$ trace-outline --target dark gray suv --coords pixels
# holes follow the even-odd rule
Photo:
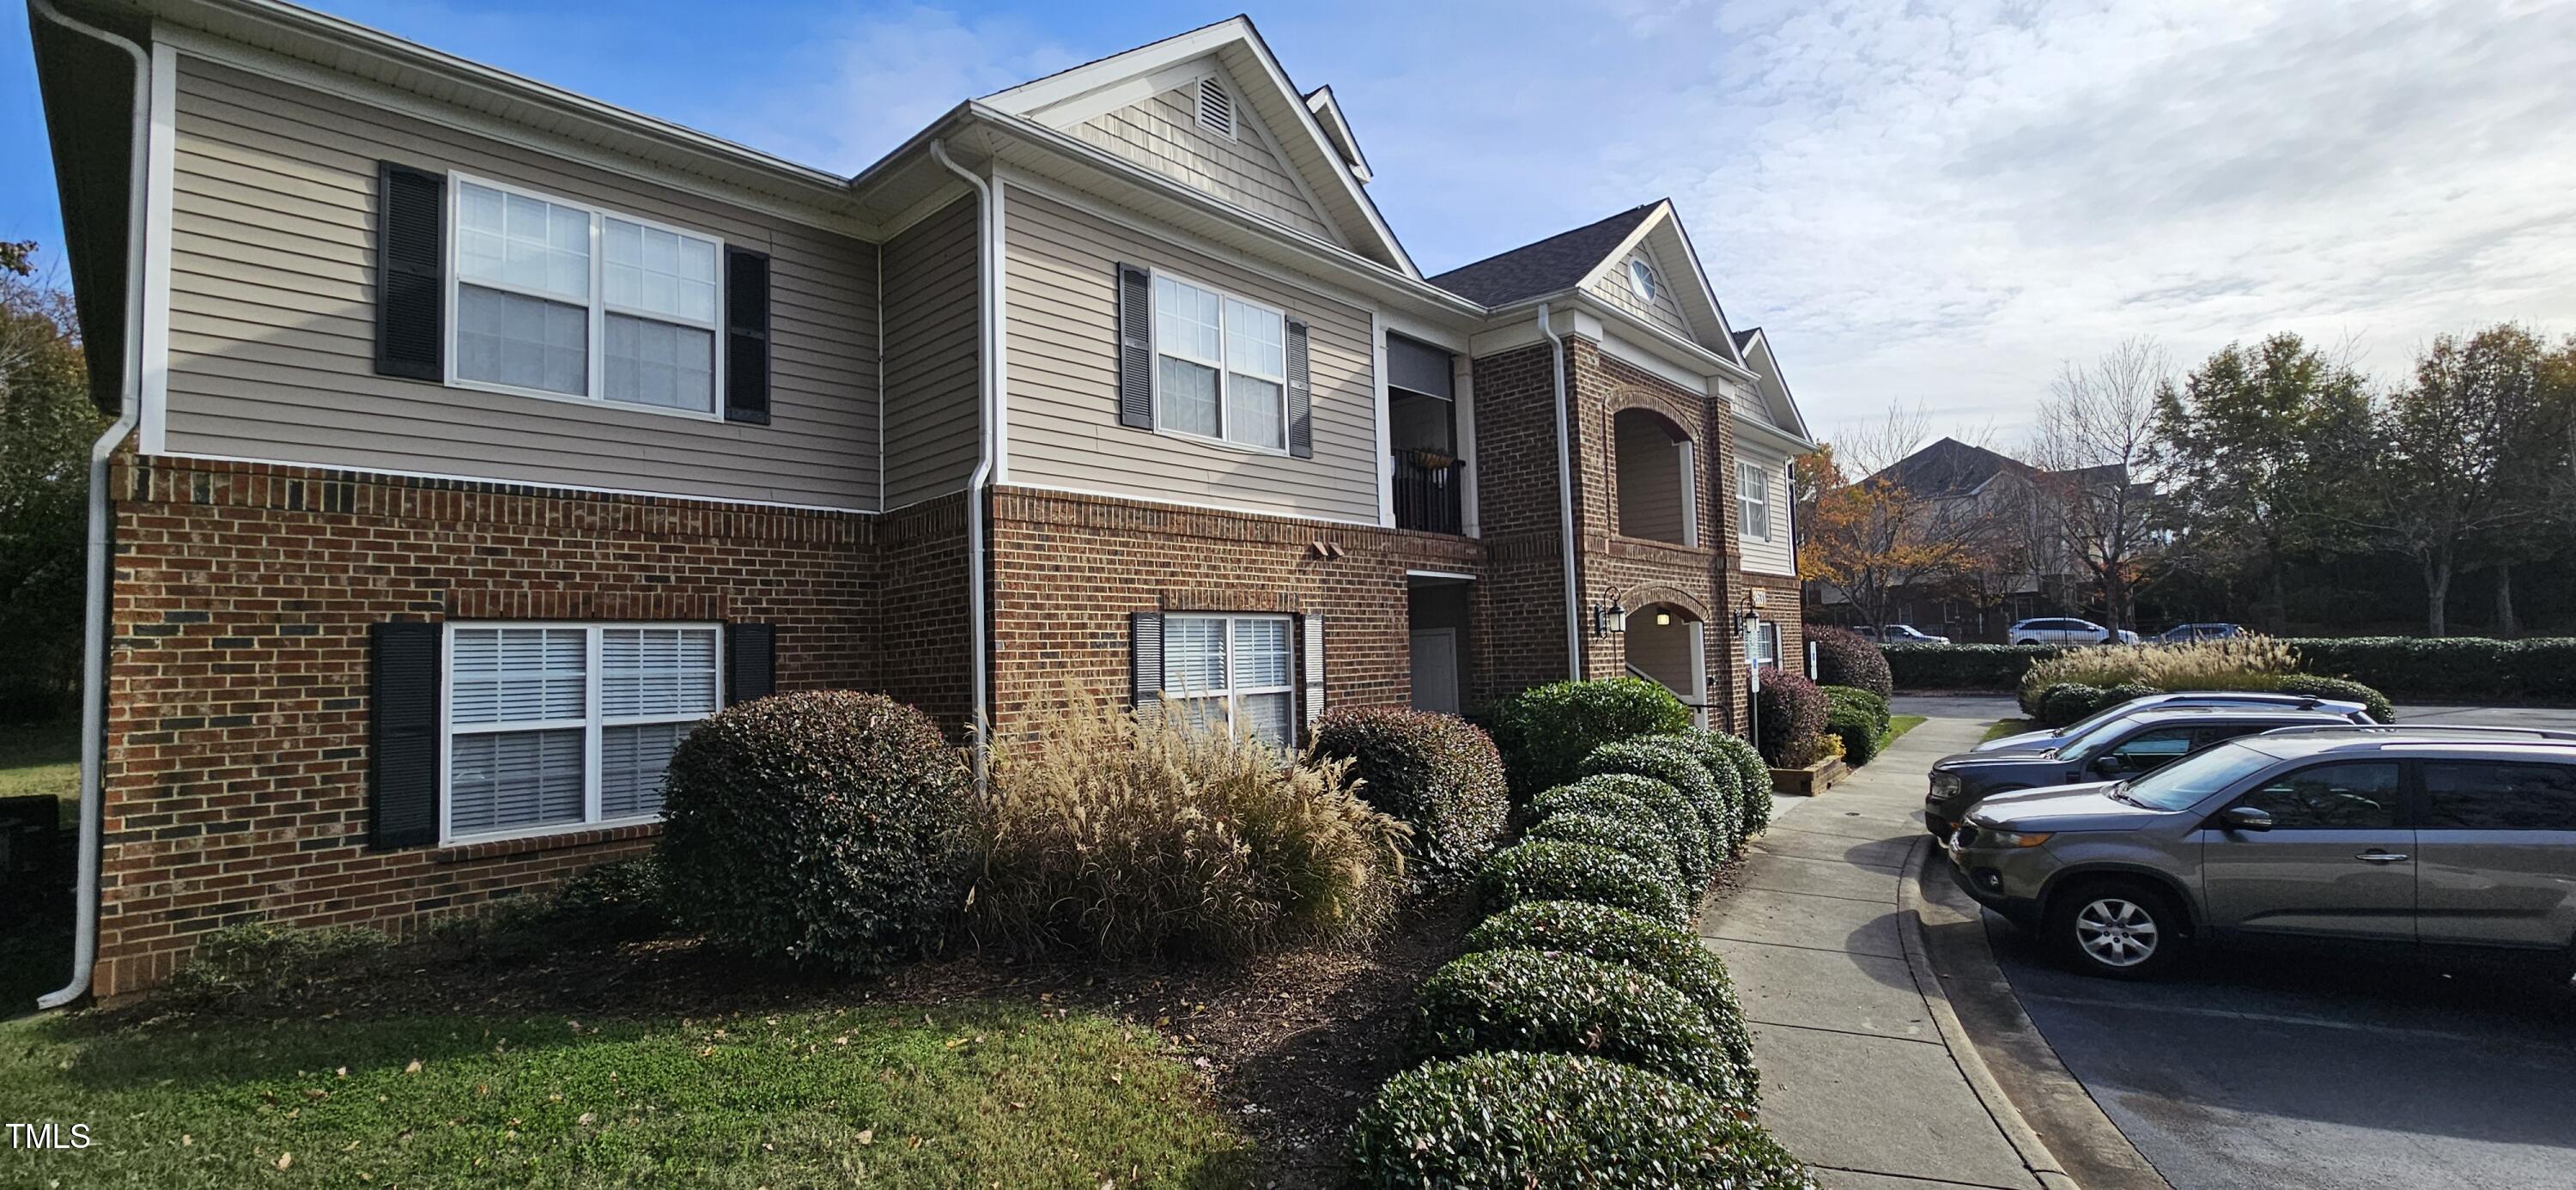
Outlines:
[[[2123,979],[2149,976],[2175,960],[2187,942],[2316,939],[2410,949],[2457,948],[2547,963],[2562,977],[2576,972],[2576,733],[2505,729],[2337,726],[2293,729],[2226,742],[2140,777],[2004,795],[1978,803],[1945,845],[1953,877],[1972,897],[2063,950],[2085,971]]]
[[[1927,830],[1945,838],[1975,802],[2002,793],[2081,782],[2120,779],[2148,773],[2203,746],[2283,727],[2348,723],[2348,719],[2331,711],[2278,707],[2208,706],[2150,707],[2099,723],[2057,747],[2024,752],[1968,752],[1938,760],[1931,769],[1925,808]]]

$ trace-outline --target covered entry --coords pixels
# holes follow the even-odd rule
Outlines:
[[[1705,624],[1695,612],[1677,603],[1653,603],[1629,612],[1624,641],[1627,673],[1663,684],[1692,708],[1701,726],[1706,726],[1707,678]]]
[[[1456,715],[1462,711],[1472,576],[1422,571],[1408,572],[1408,621],[1412,708]]]

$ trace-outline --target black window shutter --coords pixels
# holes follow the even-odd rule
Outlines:
[[[767,696],[775,691],[775,626],[768,624],[732,623],[725,626],[726,664],[726,704],[732,705]]]
[[[1164,624],[1162,614],[1154,612],[1131,613],[1131,696],[1134,708],[1140,716],[1154,717],[1160,715],[1164,670]]]
[[[725,420],[764,425],[770,424],[771,315],[770,257],[764,253],[730,246],[726,250],[726,313]]]
[[[1286,323],[1286,362],[1288,439],[1291,456],[1302,459],[1312,459],[1313,453],[1308,324],[1292,320]]]
[[[369,843],[379,850],[436,844],[439,837],[439,731],[442,691],[442,629],[437,623],[389,622],[371,626]]]
[[[1155,427],[1153,395],[1152,301],[1149,277],[1144,269],[1124,263],[1117,265],[1119,358],[1119,414],[1121,426],[1151,431]]]
[[[1317,613],[1298,616],[1301,652],[1299,677],[1301,710],[1304,727],[1310,735],[1325,709],[1325,618]]]
[[[444,175],[379,161],[376,373],[433,382],[444,380],[444,295],[443,277]]]

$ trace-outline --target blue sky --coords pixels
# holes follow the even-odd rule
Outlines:
[[[1826,434],[1896,403],[1926,405],[1941,430],[2017,432],[2064,359],[2089,360],[2132,335],[2152,335],[2186,363],[2233,339],[2296,329],[2392,376],[2432,334],[2511,317],[2560,333],[2576,327],[2576,3],[2247,0],[1612,0],[1443,6],[1313,1],[1250,12],[1299,87],[1332,83],[1378,173],[1370,190],[1425,271],[1437,271],[1662,196],[1676,199],[1732,319],[1767,326],[1812,425]],[[956,101],[1233,14],[1236,8],[1181,5],[768,4],[715,7],[666,2],[507,4],[329,0],[321,8],[431,45],[826,168],[852,173]],[[0,42],[0,238],[56,240],[58,221],[21,10],[9,5]]]

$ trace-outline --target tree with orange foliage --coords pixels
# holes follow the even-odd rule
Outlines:
[[[1794,482],[1807,507],[1798,544],[1799,575],[1806,581],[1828,583],[1841,592],[1867,625],[1887,623],[1895,591],[1945,581],[1966,572],[1976,561],[1974,545],[1983,538],[1980,516],[1971,502],[1924,500],[1881,473],[1854,481],[1845,474],[1830,444],[1795,461]]]

